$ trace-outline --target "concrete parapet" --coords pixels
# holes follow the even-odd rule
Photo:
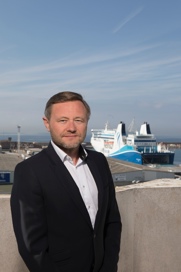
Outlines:
[[[116,188],[117,199],[121,214],[123,226],[120,257],[118,272],[181,272],[181,260],[180,256],[181,248],[181,181],[172,179],[170,180],[158,180],[132,185],[125,186]],[[13,230],[10,211],[10,202],[9,204],[10,195],[0,195],[0,224],[1,228],[0,235],[0,271],[7,272],[28,272],[18,252]]]
[[[121,249],[118,272],[181,272],[181,260],[180,256],[181,250],[181,180],[165,180],[163,179],[117,188],[117,198],[122,218],[123,228],[122,234]]]
[[[18,252],[15,238],[13,230],[11,217],[10,208],[10,195],[0,195],[0,271],[5,272],[28,272],[29,270],[27,269]]]

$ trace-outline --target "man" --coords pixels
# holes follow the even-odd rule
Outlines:
[[[31,272],[116,272],[120,245],[121,223],[117,203],[115,197],[115,190],[106,158],[100,153],[93,151],[85,150],[81,144],[86,136],[87,126],[90,115],[90,110],[89,106],[80,94],[69,92],[61,92],[50,98],[46,105],[45,112],[43,119],[45,126],[50,133],[51,137],[51,141],[48,147],[37,154],[17,165],[15,170],[14,181],[11,198],[11,205],[13,224],[20,254]]]

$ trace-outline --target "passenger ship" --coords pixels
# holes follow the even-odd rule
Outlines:
[[[103,153],[106,157],[110,157],[130,162],[138,164],[173,164],[174,160],[174,152],[168,150],[162,145],[157,143],[155,135],[151,133],[150,125],[146,122],[141,125],[140,132],[130,132],[127,136],[126,131],[126,127],[124,122],[120,122],[117,127],[117,129],[109,129],[107,122],[104,129],[91,129],[92,136],[91,137],[90,142],[93,148],[97,151]]]

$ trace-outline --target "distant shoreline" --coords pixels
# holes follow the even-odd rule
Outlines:
[[[50,140],[46,141],[20,141],[20,149],[37,148],[43,148],[47,146],[49,144]],[[16,141],[8,141],[7,139],[5,140],[0,140],[0,144],[3,150],[17,149],[18,145],[18,142]],[[158,145],[160,143],[170,150],[179,149],[181,149],[181,140],[180,142],[164,141],[157,141]],[[90,141],[85,141],[84,144],[88,146],[92,146],[91,145]]]
[[[20,142],[40,142],[38,143],[44,142],[42,143],[47,142],[47,144],[50,140],[50,135],[45,133],[43,134],[21,134],[20,137]],[[156,136],[155,134],[158,143],[162,142],[167,143],[181,143],[181,137],[176,137],[178,136],[173,137],[165,136]],[[0,135],[0,141],[4,141],[7,140],[11,138],[11,141],[16,142],[17,142],[18,138],[16,134],[11,134],[5,133]],[[86,139],[85,137],[85,142],[90,142],[91,134],[87,134]]]

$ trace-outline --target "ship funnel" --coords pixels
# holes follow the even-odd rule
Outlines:
[[[151,134],[151,131],[150,126],[147,122],[143,122],[145,123],[141,125],[140,131],[140,135],[146,135]]]
[[[125,123],[121,121],[120,123],[121,127],[121,132],[122,136],[126,136],[126,128]],[[118,126],[119,126],[119,125],[118,124]]]
[[[117,128],[114,138],[114,142],[113,149],[116,150],[120,149],[123,145],[124,144],[124,140],[126,137],[126,130],[125,123],[121,122],[120,122],[117,127]]]

